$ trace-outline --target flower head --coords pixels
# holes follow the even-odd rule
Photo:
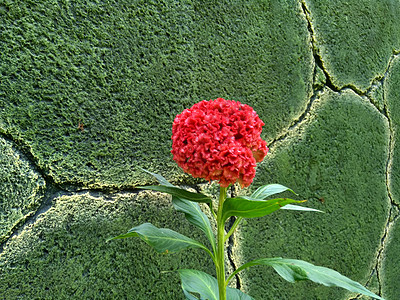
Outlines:
[[[264,124],[255,111],[249,106],[236,101],[219,98],[208,101],[204,100],[194,105],[189,109],[185,109],[182,113],[177,115],[174,121],[172,131],[172,151],[174,161],[186,172],[195,177],[205,178],[207,180],[218,180],[221,187],[226,187],[238,181],[244,188],[251,184],[255,175],[256,162],[261,162],[269,150],[265,141],[261,139],[260,135]]]

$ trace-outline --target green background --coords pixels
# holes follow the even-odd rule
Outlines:
[[[169,196],[137,190],[136,186],[155,182],[138,167],[160,173],[173,183],[213,192],[217,187],[186,176],[172,160],[170,135],[174,116],[199,101],[220,97],[240,101],[253,107],[265,123],[262,136],[270,145],[270,153],[258,167],[252,190],[262,184],[277,182],[292,187],[309,206],[323,210],[324,214],[279,211],[269,217],[253,219],[243,223],[234,237],[231,259],[236,266],[253,258],[278,256],[301,259],[332,268],[357,281],[389,300],[400,299],[399,241],[400,169],[397,136],[400,125],[400,1],[316,1],[220,1],[48,0],[28,1],[0,0],[0,299],[183,299],[176,269],[195,268],[214,274],[212,264],[200,250],[190,250],[170,255],[157,254],[142,241],[134,239],[104,242],[109,238],[146,221],[204,240],[201,233],[189,226],[183,215],[174,212]],[[329,288],[305,282],[291,284],[283,281],[268,267],[256,267],[240,274],[240,288],[257,299],[348,299],[357,296],[341,289]]]

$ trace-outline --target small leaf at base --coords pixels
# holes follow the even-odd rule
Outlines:
[[[182,288],[186,297],[186,299],[191,300],[195,299],[198,300],[199,298],[195,297],[192,293],[200,295],[200,299],[217,300],[219,299],[218,283],[216,278],[206,273],[197,270],[187,269],[182,269],[177,271],[179,272],[182,284]],[[226,294],[226,300],[255,300],[249,296],[237,289],[227,287]]]

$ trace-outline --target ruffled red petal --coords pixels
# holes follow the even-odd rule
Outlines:
[[[172,131],[172,150],[173,158],[182,169],[193,176],[210,180],[217,180],[222,187],[226,187],[238,181],[242,187],[250,186],[255,175],[256,162],[262,162],[268,151],[267,143],[260,136],[264,124],[255,111],[249,106],[236,101],[219,98],[208,101],[204,100],[194,105],[189,109],[185,109],[182,113],[177,115],[174,121]]]

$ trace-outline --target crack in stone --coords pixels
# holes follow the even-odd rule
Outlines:
[[[37,220],[39,216],[46,212],[52,207],[52,200],[60,195],[60,190],[55,189],[54,187],[50,187],[46,185],[46,189],[44,195],[38,208],[31,214],[16,224],[11,230],[11,234],[5,239],[4,239],[0,245],[0,255],[2,254],[5,245],[15,236],[21,233],[25,227],[33,223]]]
[[[369,88],[364,91],[351,84],[348,84],[341,87],[336,86],[333,82],[332,77],[326,69],[322,56],[317,46],[315,30],[312,23],[311,13],[308,8],[305,0],[300,0],[300,5],[306,20],[311,42],[311,46],[314,60],[313,93],[310,98],[303,113],[289,125],[285,132],[270,142],[268,147],[273,148],[276,143],[287,138],[291,132],[303,122],[307,117],[312,109],[314,101],[319,98],[326,87],[336,93],[340,94],[344,91],[349,90],[366,99],[388,120],[390,133],[389,140],[389,153],[386,165],[386,186],[388,195],[391,205],[383,235],[381,239],[381,243],[378,249],[374,266],[372,271],[365,285],[367,287],[376,272],[379,289],[379,296],[382,292],[382,284],[380,276],[382,265],[383,253],[385,249],[392,226],[400,216],[400,205],[394,202],[390,186],[390,175],[393,156],[394,140],[394,133],[392,127],[389,111],[385,100],[384,109],[380,109],[373,100],[371,94],[374,89],[382,87],[391,67],[393,60],[400,54],[400,50],[394,50],[383,76],[378,76],[374,78]],[[20,138],[16,138],[2,128],[0,128],[0,136],[7,140],[12,142],[31,164],[35,171],[40,174],[46,183],[45,192],[42,202],[36,212],[24,220],[23,224],[17,226],[13,229],[13,233],[4,241],[0,245],[0,255],[3,251],[3,247],[10,239],[21,231],[27,225],[34,223],[40,215],[51,209],[53,200],[58,197],[65,195],[69,196],[78,194],[87,193],[93,196],[111,198],[110,193],[116,193],[133,192],[138,194],[139,189],[128,187],[104,187],[96,189],[87,189],[83,186],[63,184],[62,185],[56,184],[53,178],[47,172],[46,168],[40,166],[38,162],[38,158],[33,155],[31,147]],[[233,270],[237,269],[234,259],[233,251],[234,245],[234,234],[232,234],[228,240],[227,251],[228,260]],[[316,75],[318,71],[322,71],[325,81],[322,85],[318,86]],[[240,289],[242,285],[240,277],[238,273],[235,277],[236,281],[236,288]],[[228,232],[236,219],[232,216],[226,226]],[[359,299],[361,295],[348,299],[350,300]],[[235,189],[231,189],[231,196],[233,197],[235,193]]]
[[[384,107],[382,112],[388,121],[390,134],[389,137],[389,147],[388,156],[386,164],[386,173],[385,171],[386,179],[386,187],[388,196],[390,203],[390,208],[387,220],[381,240],[380,245],[378,249],[373,270],[366,284],[367,286],[376,272],[378,282],[379,294],[380,296],[382,293],[382,287],[383,285],[381,276],[380,276],[382,267],[383,255],[385,249],[390,235],[390,232],[397,219],[399,218],[400,205],[395,202],[393,196],[391,192],[391,174],[395,141],[395,136],[393,128],[392,121],[390,117],[390,112],[387,104],[386,93],[384,89],[383,91]],[[388,74],[394,60],[398,54],[394,53],[390,59],[388,66],[383,77],[379,80],[382,87]],[[360,295],[356,296],[358,297],[352,299],[356,299],[360,297]]]
[[[34,155],[30,146],[20,138],[16,137],[12,134],[8,132],[3,128],[0,127],[0,137],[9,142],[21,153],[28,162],[33,171],[39,174],[43,179],[45,183],[43,188],[44,192],[39,205],[35,207],[35,210],[25,217],[12,228],[9,235],[0,243],[0,255],[3,251],[4,247],[10,239],[17,235],[27,226],[34,223],[38,218],[41,215],[51,209],[53,200],[58,197],[65,195],[69,196],[87,193],[95,197],[100,195],[107,200],[110,194],[114,193],[133,192],[138,193],[137,189],[128,187],[124,187],[117,189],[112,187],[108,187],[96,189],[87,189],[82,186],[71,185],[73,186],[57,184],[52,177],[47,172],[47,170],[39,165],[38,160]]]
[[[336,93],[340,94],[348,90],[353,92],[368,101],[372,105],[388,120],[390,133],[389,140],[389,152],[386,164],[386,186],[391,207],[380,245],[375,256],[374,266],[365,285],[367,287],[376,273],[378,284],[378,294],[382,295],[382,280],[380,274],[384,250],[389,236],[389,232],[396,219],[399,217],[399,206],[393,200],[390,189],[390,173],[394,143],[394,138],[391,121],[386,103],[384,100],[384,109],[380,109],[373,100],[371,94],[374,89],[382,87],[391,67],[393,61],[400,52],[393,51],[393,54],[389,60],[387,68],[382,76],[377,76],[372,82],[369,88],[364,91],[351,84],[346,85],[342,87],[335,86],[331,76],[326,69],[321,55],[316,45],[316,38],[315,31],[313,27],[310,12],[304,0],[302,0],[301,5],[303,12],[308,24],[308,29],[311,40],[311,45],[313,53],[314,61],[313,93],[304,111],[297,120],[294,120],[283,134],[269,143],[270,149],[278,142],[287,138],[291,132],[303,122],[310,113],[315,100],[319,98],[324,89],[327,88]],[[322,85],[318,85],[317,80],[317,71],[322,71],[325,81]],[[394,216],[394,204],[397,208],[397,214]],[[361,297],[361,294],[352,299],[357,299]]]
[[[390,207],[387,221],[385,225],[384,231],[380,241],[380,244],[376,252],[375,260],[373,268],[369,277],[365,284],[365,287],[368,287],[375,274],[378,282],[378,295],[382,295],[382,288],[383,284],[382,279],[380,275],[381,273],[383,257],[383,253],[386,247],[392,226],[396,221],[399,216],[399,205],[394,202],[390,186],[390,176],[393,156],[394,142],[394,134],[392,129],[391,120],[387,110],[387,106],[385,106],[386,116],[388,120],[389,124],[390,133],[389,140],[389,145],[388,158],[386,164],[386,170],[385,174],[386,178],[386,186],[388,197],[390,201],[391,207]],[[356,296],[348,300],[355,300],[362,297],[361,293]]]
[[[383,234],[381,238],[381,242],[376,254],[374,266],[368,279],[365,285],[367,287],[376,273],[378,282],[378,294],[382,296],[382,279],[380,275],[382,266],[383,254],[393,225],[399,217],[400,205],[393,200],[390,184],[391,180],[390,178],[394,146],[394,135],[392,123],[385,95],[385,90],[383,89],[384,106],[381,110],[374,101],[371,95],[373,90],[383,86],[393,62],[396,57],[400,54],[400,50],[394,50],[390,58],[386,69],[383,75],[379,75],[372,80],[370,87],[364,91],[351,84],[346,85],[342,87],[338,87],[333,84],[332,78],[326,69],[321,55],[316,45],[316,35],[312,23],[311,14],[306,4],[305,0],[301,0],[301,6],[306,19],[308,23],[308,30],[310,35],[315,65],[313,86],[316,86],[316,73],[318,68],[322,71],[325,77],[325,82],[323,86],[314,91],[305,111],[297,121],[289,127],[289,131],[300,124],[308,113],[310,112],[313,101],[319,97],[319,94],[325,86],[335,92],[340,94],[346,90],[351,90],[362,98],[366,98],[388,121],[390,134],[389,137],[389,148],[385,174],[386,178],[386,187],[389,200],[391,205]],[[275,141],[284,139],[288,135],[288,131],[286,133]],[[354,298],[348,299],[350,300],[359,298],[363,295],[359,294]]]
[[[7,132],[7,131],[0,127],[0,137],[8,141],[13,144],[18,151],[21,152],[24,156],[29,162],[34,171],[36,172],[45,180],[46,184],[49,182],[53,184],[54,184],[54,182],[53,178],[46,173],[44,169],[40,167],[38,163],[38,159],[33,155],[31,147],[24,142],[22,138],[16,138],[11,134]]]
[[[284,129],[283,133],[268,143],[269,148],[273,148],[276,143],[285,140],[289,135],[291,131],[292,131],[302,123],[310,113],[312,106],[315,100],[319,98],[321,94],[325,87],[331,88],[333,90],[337,90],[331,83],[330,76],[323,66],[323,62],[317,50],[316,45],[315,35],[311,20],[310,13],[308,9],[304,0],[299,3],[300,5],[306,20],[310,39],[311,41],[311,48],[313,53],[314,63],[313,80],[312,84],[313,88],[313,93],[310,98],[303,113],[296,119],[291,122],[287,129]],[[317,74],[319,70],[323,72],[325,81],[322,85],[317,84]]]
[[[390,58],[386,69],[383,75],[379,75],[373,79],[370,86],[365,91],[360,89],[356,86],[352,84],[347,84],[341,87],[334,85],[332,77],[328,72],[318,47],[317,48],[317,43],[315,30],[313,26],[310,9],[309,11],[305,0],[301,0],[301,7],[304,15],[308,24],[307,26],[311,40],[311,43],[315,65],[320,68],[323,73],[325,77],[325,81],[324,86],[339,94],[341,94],[343,91],[350,90],[362,97],[367,97],[370,102],[382,113],[382,110],[378,108],[374,102],[371,97],[371,93],[373,89],[383,85],[384,80],[386,79],[392,62],[395,58],[400,52],[400,50],[393,50],[392,56]],[[314,80],[313,86],[315,83],[315,77]],[[315,70],[314,74],[317,72]]]
[[[2,253],[4,246],[10,239],[21,231],[25,226],[30,224],[39,217],[38,216],[45,212],[51,208],[51,203],[52,199],[53,199],[61,194],[67,194],[68,192],[59,185],[55,183],[54,179],[49,175],[47,174],[46,170],[39,165],[38,160],[34,155],[30,146],[20,137],[16,137],[12,134],[8,132],[3,128],[0,127],[0,137],[11,143],[24,157],[28,162],[33,171],[39,174],[43,178],[45,185],[43,186],[44,192],[37,209],[25,217],[12,228],[8,237],[3,240],[0,244],[0,254]]]
[[[43,179],[45,184],[41,188],[41,193],[43,193],[37,201],[41,203],[35,205],[31,207],[33,211],[26,215],[16,224],[10,229],[5,238],[1,240],[0,247],[0,254],[2,253],[4,245],[13,237],[20,228],[24,227],[27,222],[35,216],[39,210],[41,210],[48,191],[49,186],[53,184],[52,178],[49,178],[41,168],[37,165],[36,160],[33,154],[31,153],[30,148],[22,139],[17,139],[0,127],[0,137],[13,145],[18,152],[20,152],[23,157],[28,163],[30,168],[35,172]]]
[[[233,271],[235,271],[237,268],[236,264],[234,260],[233,250],[234,244],[234,233],[228,238],[227,253],[228,259]],[[228,232],[236,220],[236,217],[230,217],[229,221],[228,222],[225,226],[225,230]],[[235,275],[236,283],[236,289],[241,289],[241,279],[238,273]]]
[[[315,65],[319,67],[322,71],[325,77],[325,86],[329,88],[333,91],[336,92],[340,92],[340,89],[333,84],[332,79],[330,75],[327,71],[324,65],[324,63],[321,55],[317,46],[316,35],[312,22],[311,13],[307,6],[305,2],[305,0],[302,0],[300,4],[304,15],[307,22],[307,26],[309,34],[311,39],[311,43],[313,54]]]
[[[43,179],[45,183],[44,188],[44,194],[36,211],[27,216],[12,228],[11,233],[8,237],[1,241],[0,246],[0,254],[4,246],[11,237],[12,237],[22,228],[36,220],[39,215],[51,208],[51,200],[62,195],[68,195],[79,194],[88,192],[90,195],[95,196],[96,194],[109,195],[113,193],[133,192],[137,192],[136,188],[129,186],[122,186],[118,187],[112,186],[105,186],[98,188],[87,188],[83,185],[63,183],[56,183],[52,176],[48,174],[48,169],[40,165],[39,160],[33,153],[31,146],[28,144],[20,137],[16,134],[12,134],[0,126],[0,137],[9,142],[21,153],[28,162],[33,171],[39,174]]]
[[[67,191],[61,189],[54,185],[47,185],[45,193],[42,199],[41,203],[35,212],[25,218],[18,224],[12,229],[12,233],[0,244],[0,256],[4,249],[4,247],[8,242],[12,238],[18,235],[28,226],[35,223],[41,215],[45,213],[50,210],[53,206],[53,200],[62,196],[77,196],[86,194],[92,197],[97,198],[101,198],[105,201],[113,201],[114,199],[113,194],[124,194],[126,193],[137,194],[144,190],[135,188],[129,189],[120,190],[116,192],[111,192],[99,190],[83,189],[75,192]]]
[[[385,90],[383,89],[384,83],[388,76],[389,72],[394,60],[399,54],[395,49],[389,59],[388,64],[385,71],[383,75],[379,75],[373,79],[371,84],[370,86],[363,95],[365,95],[372,104],[388,119],[389,123],[390,123],[389,111],[387,107],[387,102],[385,98]],[[384,99],[383,108],[379,108],[374,102],[372,98],[372,92],[376,89],[380,88],[381,86],[383,90],[383,97]],[[392,128],[391,124],[389,128]]]
[[[76,183],[57,183],[54,179],[49,173],[48,167],[42,166],[39,162],[39,158],[34,155],[32,148],[29,144],[24,141],[22,137],[18,136],[18,134],[13,134],[9,132],[4,128],[0,127],[0,137],[3,138],[13,144],[18,151],[21,152],[30,164],[33,170],[39,174],[44,180],[47,186],[52,186],[61,191],[68,193],[70,192],[75,193],[89,191],[99,192],[103,192],[107,194],[124,191],[131,191],[135,189],[131,186],[125,185],[117,186],[113,185],[96,187],[92,188],[88,188],[83,182],[82,184]]]
[[[235,232],[229,237],[228,241],[227,250],[227,254],[230,265],[234,272],[237,268],[234,258],[233,250],[234,246],[234,236]],[[229,221],[228,222],[225,226],[226,233],[227,231],[228,233],[230,229],[233,225],[236,220],[236,217],[230,217]],[[240,290],[242,285],[241,283],[241,279],[239,274],[235,274],[236,284],[236,289]],[[234,185],[232,185],[230,189],[231,197],[235,197],[237,196],[237,192]]]
[[[390,207],[388,217],[380,243],[376,253],[376,257],[372,271],[367,281],[365,286],[368,286],[375,274],[378,282],[378,294],[382,296],[382,288],[383,284],[381,276],[380,277],[382,267],[383,255],[385,249],[390,235],[391,230],[396,221],[400,216],[399,212],[400,210],[400,205],[395,202],[391,190],[391,173],[395,141],[395,137],[391,118],[390,117],[390,112],[387,105],[386,93],[384,89],[383,90],[384,107],[381,112],[387,120],[389,125],[389,147],[388,156],[386,164],[385,180],[388,198],[390,202]],[[392,65],[393,61],[399,54],[394,51],[389,61],[388,66],[382,78],[376,78],[375,82],[378,80],[382,87]],[[357,295],[356,297],[348,299],[351,300],[359,299],[362,295]],[[370,86],[369,90],[374,87]]]

